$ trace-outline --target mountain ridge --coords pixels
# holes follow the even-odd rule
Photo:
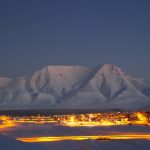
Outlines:
[[[0,78],[0,109],[40,109],[63,108],[95,108],[118,109],[136,109],[150,104],[150,86],[146,83],[139,79],[131,77],[124,72],[118,67],[114,65],[110,64],[104,64],[94,67],[72,66],[48,66],[41,69],[37,71],[28,77],[22,77],[15,79],[10,79]]]

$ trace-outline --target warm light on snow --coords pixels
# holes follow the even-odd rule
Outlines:
[[[129,134],[123,133],[125,134],[121,134],[115,135],[117,134],[111,135],[104,135],[100,136],[102,135],[88,136],[59,136],[43,137],[39,137],[23,138],[18,138],[16,139],[24,142],[34,142],[32,143],[41,142],[55,142],[69,140],[77,141],[84,140],[103,140],[101,141],[106,140],[140,140],[138,139],[143,140],[150,140],[150,134],[144,134],[146,133],[140,134],[136,133],[132,134],[134,133],[127,133]]]
[[[58,125],[74,127],[85,126],[91,126],[89,127],[96,126],[111,126],[130,125],[128,124],[137,125],[150,125],[149,117],[147,113],[141,112],[135,112],[131,113],[125,112],[114,112],[110,113],[99,113],[81,114],[76,114],[62,115],[44,116],[39,116],[41,115],[36,116],[32,116],[26,117],[28,116],[20,117],[2,116],[0,116],[0,121],[2,122],[0,125],[0,129],[6,129],[8,128],[17,126],[22,123],[32,123],[36,124],[53,123],[57,123]]]

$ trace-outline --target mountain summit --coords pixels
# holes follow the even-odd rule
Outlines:
[[[124,109],[129,110],[138,109],[150,105],[150,86],[142,81],[136,78],[131,77],[125,73],[118,67],[114,65],[110,64],[103,64],[105,65],[97,66],[92,68],[88,67],[76,66],[48,66],[36,72],[30,77],[23,77],[15,79],[0,78],[0,109],[56,109],[60,108],[87,109]]]

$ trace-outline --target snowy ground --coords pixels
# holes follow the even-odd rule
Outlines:
[[[14,139],[3,136],[0,136],[0,149],[3,150],[113,150],[115,149],[120,150],[118,149],[125,150],[149,150],[150,148],[150,141],[139,140],[133,141],[135,140],[129,141],[128,140],[122,141],[97,141],[93,140],[77,141],[69,141],[53,142],[36,144],[26,143],[21,142]]]
[[[13,128],[0,133],[16,138],[21,137],[36,137],[47,136],[68,136],[73,135],[77,136],[82,135],[103,135],[115,133],[150,133],[150,127],[146,126],[124,126],[116,127],[118,126],[106,127],[91,127],[93,128],[85,127],[80,127],[74,128],[61,126],[54,123],[49,123],[40,125],[38,124],[27,123],[29,124],[21,124],[14,128]],[[30,146],[34,146],[34,148],[31,148],[33,150],[43,150],[43,147],[42,149],[43,146],[46,150],[112,150],[116,149],[127,150],[149,150],[150,148],[150,140],[110,140],[106,141],[90,140],[85,140],[81,141],[66,141],[52,142],[48,142],[38,143],[39,145],[37,146],[28,144],[25,146],[29,146],[29,148],[25,148],[28,150],[30,150],[30,148]],[[9,146],[9,141],[3,142],[1,142],[2,137],[0,140],[0,147]],[[16,144],[10,146],[12,147],[16,150],[16,146],[21,146],[25,144],[20,142],[16,142],[20,144]],[[9,149],[9,147],[4,149],[4,148],[1,150],[5,150]],[[19,149],[24,150],[23,147]],[[42,147],[39,147],[40,144]]]
[[[43,148],[44,147],[38,144],[26,143],[25,143],[18,141],[12,138],[6,136],[0,135],[0,150],[45,150],[47,149]]]
[[[91,140],[87,140],[85,141],[70,141],[56,142],[41,144],[43,145],[50,150],[116,150],[114,149],[119,150],[149,150],[150,148],[150,141],[145,141],[143,140],[137,141],[138,140],[134,141],[99,141]]]

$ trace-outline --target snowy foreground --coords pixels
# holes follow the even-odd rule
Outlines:
[[[49,150],[149,150],[150,148],[150,141],[97,141],[91,140],[87,140],[85,141],[69,141],[54,143],[50,143],[42,144]]]
[[[149,150],[150,148],[150,141],[139,140],[133,141],[127,141],[129,140],[123,141],[97,141],[93,140],[77,141],[64,141],[58,142],[44,143],[38,144],[24,143],[8,137],[0,135],[0,149],[3,150],[112,150],[116,149],[127,150]]]
[[[0,150],[47,150],[45,149],[41,146],[37,144],[28,143],[24,143],[16,140],[12,138],[6,136],[0,135]]]
[[[52,141],[37,143],[36,142],[32,144],[28,143],[23,143],[10,138],[7,138],[3,136],[0,136],[0,148],[3,147],[3,149],[1,150],[17,150],[17,148],[20,150],[31,150],[43,150],[44,148],[47,150],[112,150],[116,149],[127,150],[149,150],[150,148],[150,140],[91,140],[89,139],[80,141],[72,140],[57,141],[57,142]],[[63,126],[58,125],[54,123],[40,124],[42,125],[30,123],[24,123],[13,128],[9,128],[9,129],[2,132],[0,132],[10,137],[17,138],[27,137],[25,138],[34,137],[38,137],[65,136],[72,136],[70,135],[78,136],[83,135],[81,136],[92,135],[105,135],[114,133],[119,134],[119,133],[124,134],[129,133],[150,134],[150,127],[148,126],[119,126],[97,127],[75,127],[75,128]],[[38,146],[40,145],[41,147]]]

